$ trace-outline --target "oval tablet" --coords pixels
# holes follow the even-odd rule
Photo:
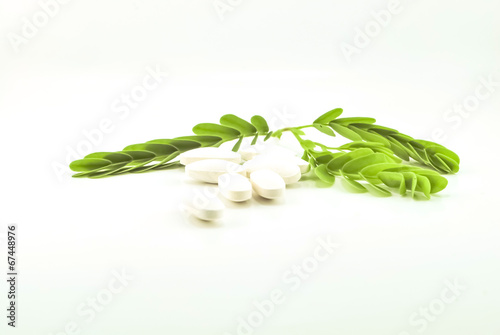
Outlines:
[[[228,150],[223,149],[214,147],[205,147],[203,148],[199,148],[187,151],[179,155],[179,159],[181,164],[186,165],[202,160],[211,159],[216,159],[228,161],[235,163],[241,163],[241,156],[239,153]]]
[[[235,173],[227,173],[218,177],[219,190],[222,195],[229,200],[236,202],[240,202],[248,200],[252,197],[252,185],[250,181],[245,177],[239,174]]]
[[[256,157],[259,153],[257,149],[255,147],[251,146],[252,147],[247,147],[240,150],[239,153],[240,153],[243,160],[248,161]]]
[[[192,197],[185,202],[187,209],[191,214],[199,219],[206,221],[211,221],[219,219],[223,216],[225,206],[221,200],[217,196],[205,197],[196,197]]]
[[[301,158],[297,157],[294,157],[293,160],[297,165],[299,168],[302,174],[306,173],[309,171],[310,167],[309,162],[306,161]]]
[[[255,171],[266,169],[273,171],[282,177],[286,184],[291,184],[296,182],[300,180],[301,176],[301,170],[296,163],[288,159],[283,159],[281,160],[266,156],[259,156],[243,164],[243,166],[247,173],[248,176]]]
[[[226,173],[235,173],[245,175],[244,170],[242,166],[238,164],[224,160],[216,159],[205,159],[190,164],[185,167],[186,174],[190,177],[196,180],[205,182],[210,183],[218,183],[218,177]]]
[[[283,196],[285,189],[285,183],[282,177],[278,174],[271,170],[266,169],[262,169],[251,173],[250,178],[253,187],[257,194],[264,198],[270,199],[274,199]]]

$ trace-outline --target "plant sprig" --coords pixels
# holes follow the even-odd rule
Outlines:
[[[357,192],[370,192],[383,196],[391,195],[390,188],[403,195],[409,193],[413,196],[420,194],[429,199],[431,195],[444,189],[449,181],[440,174],[458,173],[460,160],[457,154],[441,145],[433,142],[415,139],[394,129],[375,124],[376,120],[368,117],[360,117],[338,118],[344,110],[336,108],[320,116],[310,125],[283,128],[272,131],[263,117],[258,115],[253,116],[249,122],[233,114],[222,115],[218,124],[212,123],[200,123],[193,127],[194,135],[178,137],[171,139],[158,139],[139,144],[130,145],[117,152],[99,152],[93,153],[71,163],[70,168],[76,172],[72,177],[99,178],[131,173],[140,173],[181,167],[180,163],[173,160],[183,152],[202,147],[217,147],[226,142],[236,140],[233,151],[238,151],[244,138],[252,137],[252,145],[256,144],[259,137],[263,136],[265,142],[271,137],[281,138],[284,132],[291,132],[304,150],[302,158],[308,161],[318,178],[328,184],[333,185],[337,176],[341,177],[348,187]],[[314,128],[327,135],[332,136],[340,135],[352,141],[338,147],[332,147],[304,138],[304,128]],[[412,160],[416,161],[418,165],[407,164]]]

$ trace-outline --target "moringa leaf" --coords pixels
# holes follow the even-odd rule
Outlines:
[[[371,142],[377,142],[382,144],[387,147],[390,147],[390,143],[387,139],[380,135],[376,133],[368,131],[358,128],[353,125],[349,125],[348,127],[362,137],[363,140]]]
[[[432,194],[437,193],[441,191],[447,187],[448,181],[446,178],[433,171],[429,170],[425,170],[421,172],[419,172],[419,175],[424,176],[428,179],[431,185],[430,193]]]
[[[225,114],[227,115],[223,115],[220,119],[220,123],[225,126],[238,130],[242,135],[247,136],[257,133],[257,130],[255,126],[243,119],[233,114]]]
[[[335,180],[335,176],[334,176],[329,173],[327,168],[326,165],[323,164],[318,166],[314,169],[314,171],[316,175],[319,179],[327,184],[332,185],[334,184]]]
[[[397,188],[399,191],[400,195],[405,195],[406,193],[406,185],[404,176],[400,173],[396,172],[380,172],[377,177],[386,185],[389,187],[393,188]]]
[[[353,123],[352,125],[365,130],[375,132],[385,137],[386,136],[394,134],[399,134],[399,132],[395,129],[382,126],[374,124],[358,123]]]
[[[371,124],[376,122],[377,121],[373,118],[365,117],[350,117],[346,118],[342,118],[333,120],[332,122],[339,124],[345,125],[346,126],[353,123],[364,123]]]
[[[389,137],[386,139],[388,139],[391,145],[391,150],[399,157],[406,161],[409,161],[410,157],[408,153],[406,148],[399,142],[393,138]]]
[[[403,172],[401,173],[405,179],[405,181],[406,189],[411,191],[411,196],[414,197],[415,192],[417,184],[418,181],[417,176],[414,172]]]
[[[396,168],[401,166],[401,164],[395,163],[378,163],[376,164],[372,164],[367,166],[362,169],[359,173],[361,175],[366,179],[378,180],[378,175],[382,172],[389,169]]]
[[[261,116],[259,115],[254,115],[251,119],[251,121],[252,125],[256,128],[261,135],[265,134],[269,132],[269,127],[266,120]]]
[[[307,149],[312,150],[316,147],[316,144],[310,140],[305,140],[300,144],[304,147],[303,148]]]
[[[251,143],[251,145],[255,145],[257,142],[259,136],[258,132],[254,137]]]
[[[323,152],[326,154],[316,157],[315,160],[319,165],[324,164],[328,164],[334,157],[332,153],[328,152]]]
[[[392,193],[389,191],[377,185],[371,184],[366,184],[365,186],[368,190],[371,193],[376,196],[383,197],[388,197],[392,196]]]
[[[157,156],[154,158],[159,160],[166,156],[170,155],[175,152],[177,152],[177,150],[174,146],[166,144],[148,143],[141,143],[143,144],[138,144],[130,145],[124,148],[123,151],[143,151],[141,150],[152,152]]]
[[[95,152],[97,153],[92,153],[84,157],[85,158],[100,158],[105,159],[110,161],[114,164],[115,163],[128,163],[132,161],[133,160],[132,156],[129,155],[125,153],[115,152]]]
[[[193,136],[187,136],[177,137],[172,140],[183,140],[194,141],[200,143],[202,147],[211,146],[212,146],[221,141],[222,139],[221,137],[215,136],[191,135]]]
[[[418,175],[417,176],[417,185],[416,190],[422,192],[427,199],[430,199],[431,197],[430,193],[431,189],[431,184],[428,178],[424,176]]]
[[[84,172],[93,171],[97,169],[100,169],[107,166],[112,164],[112,162],[106,159],[98,158],[86,158],[77,160],[71,162],[69,167],[72,171],[79,172]]]
[[[233,152],[237,152],[238,151],[240,147],[244,137],[242,135],[237,142],[235,144],[232,149]]]
[[[341,108],[337,108],[325,113],[316,119],[313,123],[314,124],[326,125],[328,124],[342,114],[343,110]]]
[[[363,139],[360,135],[343,125],[332,122],[331,121],[330,125],[334,131],[335,131],[342,136],[349,139],[353,141],[362,141]]]
[[[342,172],[341,171],[342,179],[342,183],[344,187],[345,188],[349,191],[357,193],[365,193],[369,191],[360,183],[354,180],[349,177],[342,174]]]
[[[378,153],[375,153],[363,156],[362,156],[349,161],[342,168],[343,173],[348,174],[357,174],[365,168],[375,164],[386,163],[391,163],[390,159],[384,154]]]
[[[342,169],[345,164],[350,161],[359,157],[361,157],[369,155],[374,153],[372,149],[366,148],[361,148],[339,156],[334,158],[328,163],[327,167],[330,172],[337,172]]]
[[[153,152],[147,151],[138,151],[124,150],[122,152],[132,157],[133,161],[132,163],[136,162],[148,161],[155,158],[156,156]]]
[[[460,163],[460,159],[458,155],[454,152],[446,148],[445,147],[434,142],[427,141],[423,140],[414,140],[414,142],[416,142],[422,145],[425,149],[427,152],[428,150],[431,155],[439,153],[446,156],[450,158],[456,162],[458,164]]]
[[[236,140],[233,150],[238,150],[244,137],[253,136],[252,145],[257,143],[259,135],[265,135],[264,142],[273,136],[279,139],[285,131],[292,131],[303,148],[303,159],[308,161],[317,176],[326,183],[333,184],[336,175],[340,175],[344,184],[358,192],[369,192],[389,197],[391,193],[380,184],[399,191],[403,196],[409,190],[413,197],[422,195],[429,199],[432,194],[443,190],[449,182],[439,173],[454,173],[459,171],[460,158],[457,154],[441,145],[430,141],[415,139],[394,129],[374,124],[375,119],[363,117],[357,118],[337,118],[341,115],[342,109],[335,109],[322,115],[311,125],[284,128],[270,131],[265,119],[257,115],[251,118],[251,123],[233,114],[226,114],[219,119],[221,124],[201,123],[192,128],[195,135],[178,137],[173,139],[159,139],[140,144],[129,145],[123,151],[111,152],[96,152],[71,163],[70,167],[77,172],[73,177],[101,178],[129,173],[141,173],[175,168],[180,166],[179,161],[173,161],[180,153],[202,147],[217,147],[225,142]],[[312,126],[331,137],[337,133],[354,141],[343,145],[337,149],[300,137],[306,135],[300,129]],[[411,158],[433,169],[428,169],[415,165],[401,164],[401,159],[408,160]]]
[[[220,137],[224,140],[237,138],[241,133],[236,129],[221,125],[212,123],[201,123],[193,127],[193,132],[197,135],[203,135],[216,136]]]
[[[335,137],[335,134],[333,130],[328,126],[327,126],[320,124],[315,123],[314,126],[316,129],[325,134],[331,136]]]
[[[182,152],[194,149],[201,147],[201,143],[200,143],[196,141],[189,140],[169,139],[156,139],[158,140],[154,140],[146,142],[146,143],[159,144],[167,144],[173,146],[178,150]]]

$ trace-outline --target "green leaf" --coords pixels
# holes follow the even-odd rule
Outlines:
[[[336,172],[342,169],[345,164],[351,160],[368,155],[373,154],[373,150],[372,150],[368,148],[360,148],[362,149],[357,149],[351,152],[336,157],[329,162],[327,166],[328,170],[332,172]]]
[[[390,143],[387,139],[380,135],[379,134],[364,130],[356,127],[352,125],[348,127],[362,137],[364,140],[372,142],[377,142],[382,144],[387,147],[390,147]]]
[[[431,197],[431,184],[428,178],[424,177],[426,176],[417,175],[417,185],[416,190],[422,192],[427,199],[430,199]]]
[[[266,120],[261,116],[260,115],[256,115],[251,118],[251,122],[256,129],[258,130],[259,134],[265,134],[269,132],[269,127]]]
[[[201,123],[193,127],[193,132],[198,135],[203,135],[216,136],[220,137],[225,140],[230,139],[234,139],[240,136],[240,132],[236,129],[217,124],[209,123]]]
[[[84,158],[88,159],[89,158],[99,158],[111,161],[113,163],[128,163],[132,161],[133,160],[132,156],[129,155],[125,153],[115,152],[95,152],[97,153],[92,153],[84,157]]]
[[[382,126],[373,124],[359,123],[352,123],[351,125],[355,126],[355,127],[363,129],[368,131],[372,131],[377,133],[383,136],[386,136],[394,134],[398,134],[399,132],[395,129]]]
[[[399,157],[406,161],[409,161],[410,156],[404,146],[399,142],[393,138],[389,137],[386,139],[388,139],[391,145],[391,150]]]
[[[450,173],[457,173],[459,170],[459,166],[457,162],[452,159],[448,157],[438,153],[431,157],[431,161],[433,165],[440,168],[443,172]]]
[[[251,145],[255,145],[257,142],[259,136],[258,132],[254,137],[251,143]]]
[[[335,133],[334,132],[330,127],[319,124],[313,124],[316,129],[325,134],[331,136],[335,137]]]
[[[342,179],[342,183],[345,188],[349,191],[357,193],[366,193],[368,190],[360,183],[354,180],[349,177],[344,175],[341,173],[343,177]]]
[[[365,117],[351,117],[347,118],[341,118],[331,121],[338,124],[347,125],[354,123],[364,123],[371,124],[376,122],[377,121],[373,118]]]
[[[292,133],[300,136],[305,135],[305,133],[300,129],[294,128],[290,128],[290,130]]]
[[[132,151],[126,150],[128,151],[121,151],[124,153],[132,157],[133,158],[133,162],[137,162],[148,161],[155,158],[156,156],[153,152],[147,151]]]
[[[371,193],[376,196],[383,197],[388,197],[392,196],[391,192],[379,186],[372,184],[366,184],[365,186],[368,190]]]
[[[380,172],[377,177],[386,185],[389,187],[398,189],[401,195],[405,195],[406,193],[406,185],[404,176],[400,173],[396,172]]]
[[[348,128],[343,125],[331,122],[330,125],[333,129],[335,131],[342,136],[349,139],[353,141],[362,141],[362,137],[360,135]]]
[[[411,148],[409,149],[418,156],[417,160],[421,160],[424,164],[429,165],[430,163],[429,158],[426,151],[425,150],[425,146],[415,141],[411,141],[406,144]]]
[[[372,179],[370,180],[376,181],[378,178],[379,173],[381,173],[381,172],[392,168],[396,168],[401,166],[401,164],[395,163],[380,163],[376,164],[368,165],[359,172],[360,174],[361,175],[367,179]]]
[[[304,149],[313,150],[316,146],[316,144],[310,140],[305,140],[301,142],[301,144]]]
[[[92,171],[103,168],[107,166],[112,164],[112,162],[108,160],[99,158],[85,158],[83,159],[76,160],[72,162],[71,162],[69,167],[72,171],[79,172],[85,172]]]
[[[318,166],[313,170],[318,178],[322,181],[330,185],[333,185],[335,181],[335,176],[331,175],[328,171],[326,165],[323,164]]]
[[[343,110],[341,108],[337,108],[325,113],[316,119],[313,123],[314,124],[321,124],[326,125],[328,124],[342,114]]]
[[[220,123],[225,126],[236,129],[242,134],[246,136],[252,135],[256,133],[257,133],[257,128],[253,125],[245,120],[235,115],[231,114],[225,114],[227,115],[223,115],[220,119]]]
[[[425,150],[429,152],[432,155],[439,153],[448,157],[455,161],[458,165],[460,163],[460,159],[458,155],[454,152],[441,145],[437,144],[438,143],[422,140],[413,140],[424,146]]]
[[[444,177],[435,172],[430,170],[426,171],[425,170],[421,172],[419,172],[419,175],[424,176],[428,179],[431,185],[430,193],[432,194],[437,193],[445,189],[448,183],[448,180]]]
[[[158,162],[160,163],[150,165],[146,165],[139,168],[134,168],[129,171],[132,173],[141,173],[152,170],[159,167],[159,166],[163,165],[168,162],[169,162],[180,154],[180,153],[181,152],[177,151],[169,155],[165,156],[162,157],[161,161]]]
[[[138,144],[130,145],[124,148],[123,151],[148,151],[153,152],[156,156],[155,160],[156,159],[161,159],[166,156],[170,155],[175,152],[177,152],[177,150],[174,146],[166,144],[148,143],[141,143],[143,144]]]
[[[381,143],[373,142],[367,142],[360,140],[361,141],[356,141],[347,143],[341,146],[340,145],[340,149],[350,149],[348,150],[355,148],[370,148],[372,149],[385,148]]]
[[[183,140],[194,141],[199,143],[204,147],[208,146],[212,146],[221,141],[222,139],[221,137],[217,136],[199,136],[194,135],[190,136],[175,137],[174,140]]]
[[[322,155],[315,158],[317,164],[327,164],[334,158],[333,154],[325,152],[325,155]]]
[[[398,141],[398,142],[403,143],[404,143],[415,140],[413,138],[407,135],[400,133],[396,134],[392,134],[388,136],[391,137]]]
[[[415,192],[417,184],[418,181],[417,176],[414,172],[402,172],[402,176],[403,175],[405,179],[406,189],[411,191],[411,196],[414,197]]]
[[[178,150],[182,152],[198,148],[202,146],[200,142],[191,140],[171,139],[156,139],[158,140],[154,140],[146,142],[146,143],[159,144],[167,144],[173,146]]]
[[[371,165],[383,163],[389,163],[391,162],[386,155],[379,153],[375,153],[373,154],[367,155],[360,157],[354,159],[348,162],[342,167],[342,171],[347,174],[356,174],[365,168]]]
[[[283,130],[279,129],[281,130],[279,130],[272,132],[272,135],[270,136],[280,139],[283,133]]]
[[[238,151],[240,147],[244,137],[242,135],[237,142],[235,144],[232,149],[233,152],[237,152]]]
[[[264,141],[267,141],[273,134],[273,132],[271,131],[267,133],[264,139]]]

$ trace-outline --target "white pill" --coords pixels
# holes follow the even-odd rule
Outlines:
[[[225,160],[215,159],[205,159],[186,165],[185,171],[188,176],[196,180],[205,182],[210,183],[218,183],[218,177],[226,173],[237,173],[243,175],[245,175],[244,169],[241,165],[231,162]]]
[[[258,155],[259,155],[259,153],[257,149],[255,147],[251,146],[252,147],[242,148],[239,152],[243,160],[247,161],[252,159]]]
[[[287,158],[296,157],[296,153],[293,151],[289,149],[279,145],[269,145],[262,148],[261,147],[260,153],[264,155],[269,155],[275,157],[283,158]]]
[[[187,151],[179,155],[179,159],[181,164],[186,165],[202,160],[211,159],[216,159],[228,161],[235,163],[241,163],[241,156],[239,153],[228,150],[223,149],[214,147],[205,147],[203,148],[199,148]]]
[[[282,177],[286,184],[291,184],[296,182],[300,180],[301,176],[301,170],[296,163],[288,159],[276,159],[271,157],[265,156],[259,156],[243,164],[248,176],[255,171],[266,169],[273,171]]]
[[[211,221],[219,219],[223,216],[225,206],[223,203],[216,195],[204,196],[201,193],[196,196],[191,197],[191,198],[185,201],[186,208],[191,214],[199,219],[207,221]]]
[[[264,198],[270,199],[274,199],[283,196],[285,189],[285,183],[282,177],[278,174],[271,170],[266,169],[262,169],[251,173],[250,178],[253,187],[257,194]]]
[[[236,202],[240,202],[248,200],[252,197],[252,185],[248,179],[248,178],[236,173],[227,173],[218,177],[219,190],[222,195],[229,200]]]
[[[302,174],[306,173],[308,172],[310,167],[309,162],[306,161],[301,158],[297,157],[294,157],[293,160],[297,165],[299,168]]]

